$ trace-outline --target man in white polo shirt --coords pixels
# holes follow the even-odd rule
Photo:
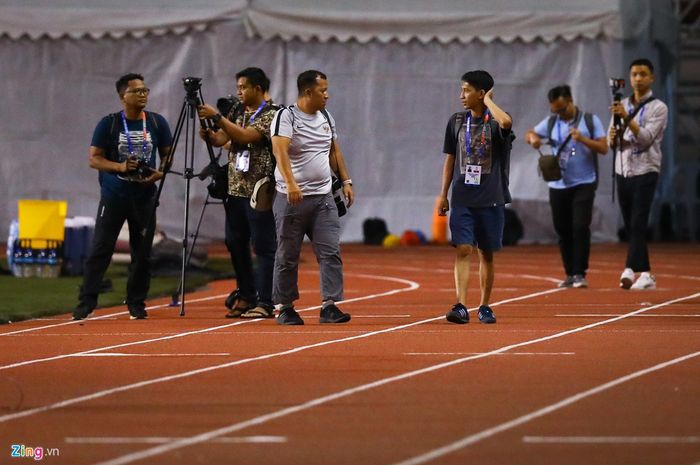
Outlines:
[[[320,323],[343,323],[349,321],[352,316],[341,311],[334,303],[343,299],[343,274],[339,243],[340,231],[338,211],[332,195],[331,164],[342,182],[344,195],[349,208],[353,203],[354,195],[342,152],[339,147],[333,118],[325,109],[328,98],[328,83],[326,75],[316,70],[307,70],[297,77],[298,97],[296,105],[279,110],[271,124],[272,144],[277,164],[275,172],[277,194],[273,207],[276,225],[278,246],[276,254],[273,281],[273,298],[282,306],[276,322],[286,325],[303,325],[304,321],[295,310],[293,304],[299,297],[298,286],[298,267],[302,243],[306,234],[310,239],[320,267],[321,295],[323,304],[320,313]]]

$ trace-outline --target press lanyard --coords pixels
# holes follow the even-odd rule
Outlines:
[[[125,111],[121,111],[121,115],[127,140],[129,154],[134,156],[134,151],[132,143],[130,137],[130,133],[128,127],[127,121],[125,115]],[[141,111],[141,115],[143,127],[143,139],[142,156],[146,159],[147,141],[146,118],[145,112]]]
[[[267,103],[267,101],[263,100],[263,101],[252,116],[250,117],[248,121],[248,125],[251,125],[254,121],[258,114],[260,113]],[[243,127],[245,127],[245,117],[243,117]]]
[[[467,116],[466,125],[466,134],[465,139],[467,157],[471,157],[472,153],[471,144],[471,112],[469,112]],[[484,119],[481,132],[481,141],[479,152],[479,158],[483,158],[485,149],[485,129],[491,117],[487,109]]]
[[[559,142],[563,144],[565,140],[561,133],[561,128],[562,124],[557,124],[557,130]],[[572,136],[571,141],[571,147],[570,152],[571,156],[575,156],[576,152],[576,142]],[[578,114],[579,116],[578,109],[574,117],[573,124],[577,125],[579,121]],[[571,127],[567,122],[558,117],[559,121],[570,127]],[[589,136],[592,137],[592,135]]]

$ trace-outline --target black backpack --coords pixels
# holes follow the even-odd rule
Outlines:
[[[386,222],[380,218],[368,218],[363,223],[363,243],[369,245],[382,245],[385,238],[389,234]]]

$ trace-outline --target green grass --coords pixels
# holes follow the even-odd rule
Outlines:
[[[72,312],[77,303],[78,289],[82,282],[82,276],[51,279],[31,278],[16,278],[10,274],[0,274],[0,324]],[[197,289],[214,279],[225,279],[233,277],[230,261],[224,258],[209,259],[206,269],[188,270],[187,277],[187,292]],[[125,299],[127,275],[127,266],[122,264],[112,264],[108,269],[105,277],[111,279],[113,290],[99,295],[99,307],[121,305]],[[180,281],[179,270],[176,274],[162,275],[154,274],[149,293],[149,298],[172,295],[176,290]],[[0,263],[3,270],[7,270],[7,262],[3,259]]]

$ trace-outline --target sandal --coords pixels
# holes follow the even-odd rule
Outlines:
[[[271,308],[264,306],[259,305],[246,311],[246,312],[240,315],[241,318],[259,319],[260,318],[274,318],[274,308]]]
[[[226,306],[231,310],[224,316],[227,318],[238,318],[245,313],[255,308],[254,304],[247,303],[246,300],[242,299],[239,294],[237,289],[232,295],[237,292],[236,299],[234,300],[235,306],[230,307]],[[228,304],[228,298],[227,301]]]
[[[225,305],[229,310],[233,310],[236,306],[238,302],[240,299],[240,291],[237,287],[237,289],[233,290],[226,299],[225,301]]]
[[[239,307],[231,310],[224,316],[227,318],[239,318],[243,314],[250,310],[251,307]]]

